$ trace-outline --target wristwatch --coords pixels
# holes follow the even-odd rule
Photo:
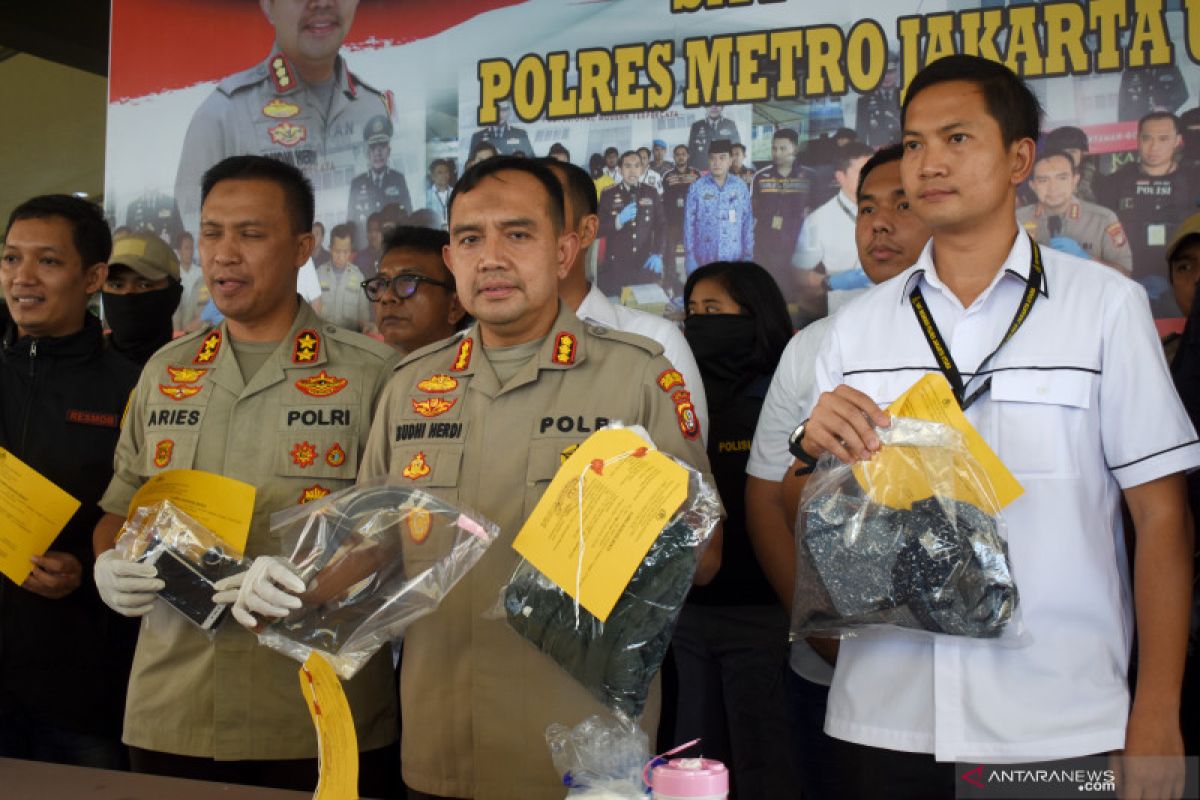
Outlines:
[[[803,448],[801,442],[807,425],[809,420],[805,419],[791,434],[788,439],[788,445],[790,453],[799,461],[809,467],[816,466],[817,459],[809,455]]]

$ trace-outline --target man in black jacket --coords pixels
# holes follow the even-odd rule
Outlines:
[[[104,284],[112,241],[101,211],[81,199],[60,195],[33,198],[19,206],[10,217],[0,261],[0,282],[8,307],[0,343],[0,446],[79,500],[82,505],[43,556],[33,559],[33,571],[20,586],[0,576],[0,756],[117,768],[127,759],[119,738],[129,666],[137,627],[109,612],[100,601],[92,577],[91,532],[101,513],[97,503],[109,480],[122,411],[138,375],[138,366],[106,348],[100,323],[87,310],[88,299]]]

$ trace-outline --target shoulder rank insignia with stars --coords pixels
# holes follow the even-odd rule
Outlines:
[[[417,480],[430,474],[431,470],[426,461],[425,453],[419,451],[402,471],[402,476],[410,480]]]
[[[348,385],[348,379],[331,376],[323,369],[319,374],[295,381],[295,385],[299,391],[306,395],[314,397],[327,397],[338,393]]]
[[[179,401],[193,396],[197,394],[202,390],[203,386],[164,384],[159,384],[158,387],[161,393],[174,401]]]
[[[671,396],[675,404],[678,422],[682,434],[689,439],[696,439],[700,432],[700,424],[690,397],[690,393],[684,390],[680,390]]]
[[[316,331],[311,329],[306,329],[299,332],[295,338],[292,362],[296,364],[312,363],[317,360],[320,350],[320,338]]]
[[[555,349],[552,358],[553,363],[564,365],[570,365],[574,363],[576,355],[577,342],[575,337],[571,333],[561,332],[556,336]]]
[[[305,504],[322,498],[330,494],[330,490],[315,483],[313,486],[303,489],[297,504]]]
[[[202,369],[183,367],[175,367],[167,366],[166,369],[172,381],[178,384],[188,384],[195,383],[208,372],[208,369]]]
[[[287,60],[282,54],[277,54],[269,63],[269,73],[276,91],[282,93],[289,91],[296,85],[295,77]]]
[[[657,381],[658,385],[664,392],[668,392],[673,388],[677,386],[681,387],[685,385],[684,377],[676,370],[673,369],[665,371],[658,376]]]
[[[464,371],[469,365],[471,360],[473,345],[473,338],[467,337],[460,342],[455,359],[451,367],[451,371]]]
[[[417,385],[417,389],[430,394],[441,394],[449,392],[458,387],[458,380],[448,375],[440,374],[435,374],[421,381]]]
[[[457,403],[457,398],[446,399],[437,397],[433,397],[422,400],[412,399],[411,404],[415,412],[425,417],[435,417],[447,412]]]
[[[220,350],[221,342],[221,334],[218,328],[204,337],[198,350],[193,360],[193,364],[204,364],[211,363],[215,358]]]

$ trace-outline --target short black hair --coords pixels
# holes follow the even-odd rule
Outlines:
[[[907,111],[913,100],[922,91],[940,83],[958,81],[975,84],[982,92],[989,115],[998,123],[1005,148],[1020,140],[1028,138],[1036,142],[1039,136],[1042,111],[1039,101],[1024,81],[1004,65],[981,57],[968,55],[951,55],[934,61],[919,72],[908,86],[901,110],[902,129],[906,121]]]
[[[490,150],[497,155],[499,155],[499,150],[489,141],[485,139],[478,142],[471,148],[468,159],[470,161],[475,161],[481,151],[485,150]]]
[[[868,175],[876,168],[892,162],[901,160],[904,152],[902,144],[897,143],[883,148],[874,154],[863,166],[860,171],[858,184],[856,188],[856,201],[860,203],[864,184]]]
[[[618,165],[623,164],[626,158],[633,157],[640,165],[640,157],[636,150],[627,150],[620,154],[618,161]]]
[[[731,145],[731,152],[735,149],[741,149],[744,155],[747,151],[745,145],[739,142],[733,142]]]
[[[455,289],[453,275],[443,260],[443,250],[449,243],[449,234],[445,231],[433,228],[408,225],[401,225],[392,229],[384,238],[380,259],[393,250],[407,249],[436,256],[442,264],[451,291]]]
[[[1139,136],[1146,122],[1161,120],[1171,120],[1177,135],[1182,133],[1180,121],[1176,115],[1168,111],[1154,111],[1145,115],[1139,119],[1137,129]]]
[[[606,158],[609,154],[620,154],[617,148],[613,146],[608,146],[603,153]]]
[[[1055,149],[1039,150],[1035,158],[1034,167],[1039,163],[1055,157],[1059,157],[1065,159],[1068,163],[1073,174],[1077,173],[1078,169],[1073,158],[1065,150]],[[1031,170],[1030,177],[1032,181],[1033,174]]]
[[[223,159],[204,173],[201,184],[201,202],[202,206],[216,184],[225,180],[263,180],[275,183],[283,192],[286,212],[290,219],[294,233],[311,232],[315,216],[315,198],[311,182],[298,168],[275,159],[257,155],[238,155]]]
[[[522,172],[530,175],[542,185],[548,196],[548,209],[555,233],[561,233],[564,228],[565,216],[565,203],[563,189],[556,176],[540,160],[510,156],[498,156],[478,163],[468,169],[454,186],[447,204],[447,222],[452,218],[453,206],[460,195],[471,191],[484,179],[506,171]]]
[[[80,257],[85,270],[98,263],[107,262],[112,250],[113,242],[109,227],[99,207],[92,203],[77,197],[63,194],[35,196],[18,205],[9,215],[6,233],[16,221],[57,217],[64,219],[71,227],[73,244]]]
[[[772,141],[779,139],[785,139],[790,141],[797,146],[799,138],[797,132],[790,128],[784,127],[780,127],[775,129],[772,137]]]
[[[758,374],[772,375],[783,352],[794,331],[785,300],[776,280],[763,267],[752,261],[716,261],[700,267],[689,276],[684,287],[685,305],[699,280],[712,279],[721,285],[755,323],[755,346],[747,367]]]
[[[598,203],[595,183],[586,170],[571,163],[547,157],[539,160],[553,172],[560,171],[565,178],[566,190],[565,194],[569,195],[573,212],[572,227],[577,229],[584,216],[589,214],[594,215],[598,213]]]
[[[637,149],[637,153],[640,157],[643,152],[650,157],[651,153],[650,147],[642,146]]]
[[[343,223],[334,226],[331,230],[329,237],[331,247],[335,239],[348,239],[353,240],[354,231],[352,223]]]
[[[562,154],[570,161],[570,151],[560,142],[554,142],[550,147],[548,151],[548,155],[552,156],[556,154]]]
[[[856,141],[852,141],[841,147],[836,149],[835,154],[834,166],[836,171],[844,172],[848,170],[851,163],[855,160],[874,155],[875,151],[869,146],[863,143]]]
[[[1042,144],[1048,150],[1057,150],[1078,149],[1084,152],[1089,152],[1089,142],[1087,134],[1080,128],[1072,126],[1062,126],[1051,131],[1044,136]]]

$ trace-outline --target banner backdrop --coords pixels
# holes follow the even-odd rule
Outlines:
[[[1131,274],[1146,287],[1158,317],[1178,317],[1165,263],[1165,247],[1177,225],[1197,208],[1200,116],[1200,0],[1059,0],[1021,4],[992,0],[845,0],[830,4],[791,0],[369,0],[113,0],[105,208],[115,226],[153,229],[172,242],[198,226],[200,175],[227,154],[258,153],[299,165],[314,182],[326,249],[333,228],[344,223],[362,272],[372,273],[381,230],[399,222],[442,226],[447,187],[473,157],[495,152],[544,157],[558,152],[591,172],[601,190],[619,183],[646,183],[654,193],[601,192],[602,233],[594,275],[608,295],[669,312],[690,269],[715,258],[753,258],[775,274],[800,323],[835,308],[866,285],[853,251],[854,186],[858,169],[873,150],[901,139],[899,105],[905,85],[925,63],[951,53],[974,53],[1005,63],[1027,78],[1046,108],[1042,148],[1071,158],[1047,158],[1022,194],[1018,219],[1037,239],[1098,258]],[[746,191],[707,176],[710,144],[724,140],[735,146],[727,181],[744,180]],[[638,197],[638,219],[648,232],[636,243],[617,231],[624,197]],[[641,148],[645,161],[622,173],[623,153]]]

